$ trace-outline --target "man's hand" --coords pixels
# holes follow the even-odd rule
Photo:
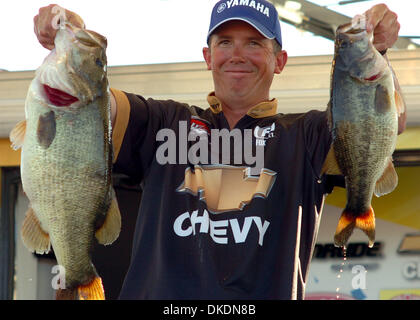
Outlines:
[[[38,39],[42,46],[50,50],[54,49],[54,40],[57,32],[59,28],[58,25],[64,21],[59,21],[64,18],[64,19],[69,22],[76,27],[85,28],[85,25],[83,21],[80,16],[75,13],[58,6],[59,5],[52,4],[45,7],[40,8],[38,14],[34,18],[34,31]]]
[[[400,25],[397,20],[398,18],[396,13],[392,11],[384,4],[379,4],[372,7],[372,8],[365,12],[366,20],[367,32],[374,31],[374,38],[373,43],[375,47],[378,51],[382,52],[392,47],[398,38],[398,34],[400,29]]]

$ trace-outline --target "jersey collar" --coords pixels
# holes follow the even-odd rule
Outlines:
[[[261,102],[248,110],[247,115],[253,118],[262,118],[272,116],[277,114],[277,99],[271,99],[273,100]],[[219,99],[216,97],[214,91],[207,95],[207,100],[210,106],[211,111],[216,114],[222,112],[222,105]]]

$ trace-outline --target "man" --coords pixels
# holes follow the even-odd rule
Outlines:
[[[287,53],[282,48],[281,30],[277,12],[272,4],[263,0],[257,0],[258,6],[221,1],[214,6],[208,36],[208,48],[203,49],[204,58],[213,76],[215,90],[207,96],[210,108],[204,109],[171,101],[158,101],[112,89],[112,107],[113,137],[116,160],[113,171],[124,173],[144,185],[143,195],[134,238],[131,263],[120,295],[121,299],[303,299],[310,261],[316,239],[324,197],[331,189],[325,176],[320,176],[321,168],[330,147],[331,139],[325,112],[313,111],[303,114],[277,114],[277,100],[268,98],[274,74],[280,74],[287,61]],[[384,54],[397,40],[399,28],[396,15],[384,5],[377,5],[366,12],[368,30],[374,30],[376,48]],[[56,30],[50,26],[53,16],[52,5],[41,9],[35,19],[35,32],[42,46],[52,50]],[[83,23],[76,14],[67,11],[67,19],[82,27]],[[229,144],[230,138],[234,138],[234,145]],[[212,150],[207,153],[203,146]]]

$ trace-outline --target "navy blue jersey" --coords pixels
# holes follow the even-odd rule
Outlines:
[[[116,156],[114,172],[126,174],[144,186],[133,243],[131,262],[120,295],[120,299],[303,299],[312,254],[315,244],[325,195],[328,191],[326,180],[320,173],[331,142],[326,112],[317,111],[295,114],[278,114],[276,99],[255,106],[230,130],[219,100],[211,93],[208,98],[210,108],[204,109],[172,101],[159,101],[113,90],[118,106],[114,137]],[[214,139],[215,134],[232,132],[228,155],[223,143]],[[246,156],[257,154],[257,146],[263,153],[263,163],[257,163],[256,157]],[[187,138],[193,132],[197,140]],[[205,152],[205,143],[209,151]]]

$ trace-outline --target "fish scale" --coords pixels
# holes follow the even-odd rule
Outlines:
[[[96,109],[87,107],[81,114],[70,117],[61,117],[57,122],[57,134],[52,145],[46,150],[38,146],[33,150],[25,150],[23,160],[24,166],[29,172],[23,170],[22,179],[24,190],[32,200],[31,204],[43,226],[48,226],[45,231],[49,231],[53,248],[58,261],[66,268],[66,282],[70,287],[75,281],[69,265],[77,264],[84,265],[87,261],[71,261],[83,257],[87,257],[93,243],[90,239],[94,232],[98,202],[102,201],[107,189],[107,177],[96,174],[96,172],[105,172],[105,162],[103,158],[103,147],[101,141],[97,141],[96,134],[104,134],[98,131],[94,123],[87,123],[87,118],[93,121],[99,116]],[[95,272],[89,260],[83,273],[92,276]],[[32,125],[36,126],[36,117],[30,117],[35,123],[27,123],[30,131]],[[79,212],[79,219],[70,219],[74,212]],[[27,140],[27,144],[37,146],[36,141]],[[73,120],[72,126],[67,126],[66,122]],[[75,144],[69,144],[68,137],[72,139]],[[55,219],[56,214],[60,214],[62,219]],[[75,193],[74,190],[83,190],[83,193]],[[46,161],[38,161],[37,158],[44,158]],[[84,248],[85,253],[81,254],[80,248]],[[31,177],[31,182],[27,181],[26,177]],[[41,204],[35,199],[42,199]],[[77,121],[83,117],[84,121]],[[36,140],[36,135],[31,137]],[[39,180],[39,185],[34,182]],[[83,239],[80,235],[86,235]]]
[[[336,246],[345,247],[354,229],[358,228],[364,231],[369,237],[369,246],[373,246],[375,237],[375,219],[371,201],[374,193],[378,196],[392,192],[398,183],[398,178],[392,163],[392,154],[395,148],[398,129],[398,114],[404,109],[401,105],[400,93],[394,89],[395,80],[394,74],[388,62],[374,47],[372,42],[373,36],[364,29],[355,28],[350,24],[339,26],[336,33],[335,52],[331,76],[331,98],[328,109],[332,140],[332,145],[321,172],[329,174],[342,174],[345,178],[347,197],[347,202],[339,221],[334,239]]]
[[[18,124],[10,135],[14,149],[22,147],[21,160],[21,173],[23,188],[29,200],[30,204],[22,229],[22,240],[29,250],[44,253],[52,246],[58,263],[64,268],[65,287],[60,287],[57,292],[57,299],[105,299],[101,280],[90,260],[95,241],[106,245],[112,243],[119,235],[121,223],[120,214],[111,182],[112,160],[112,150],[110,120],[110,96],[106,70],[106,39],[95,32],[67,25],[64,29],[59,30],[55,39],[55,47],[38,70],[29,88],[25,106],[26,120]]]

